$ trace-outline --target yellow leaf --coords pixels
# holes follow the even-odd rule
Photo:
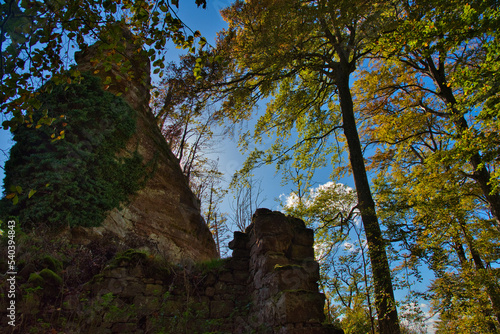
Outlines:
[[[53,134],[52,133],[51,138],[55,138],[55,134]]]

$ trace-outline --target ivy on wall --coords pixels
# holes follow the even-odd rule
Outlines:
[[[99,226],[106,216],[106,212],[127,201],[128,196],[139,190],[145,178],[146,173],[142,158],[137,152],[125,152],[124,147],[135,131],[137,114],[123,99],[103,90],[100,79],[85,73],[80,81],[61,85],[55,85],[50,93],[39,97],[43,103],[33,115],[32,127],[20,126],[14,133],[15,144],[11,150],[10,159],[6,163],[4,184],[7,196],[0,203],[0,211],[18,217],[23,226],[32,228],[44,225],[55,227],[66,225],[73,226]],[[8,198],[11,192],[15,193],[15,200]]]

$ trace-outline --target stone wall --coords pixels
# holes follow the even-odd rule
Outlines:
[[[306,228],[302,220],[286,216],[279,212],[275,212],[265,209],[258,209],[254,215],[252,224],[246,229],[245,233],[235,233],[235,238],[230,246],[233,250],[233,259],[244,258],[248,253],[249,265],[249,273],[248,288],[251,308],[249,313],[247,326],[261,333],[319,333],[335,333],[336,329],[322,324],[325,320],[324,309],[325,296],[318,291],[319,265],[314,259],[313,239],[313,230]],[[242,333],[249,332],[243,329]]]
[[[78,329],[83,333],[239,333],[322,334],[343,332],[324,324],[324,295],[318,291],[319,265],[314,259],[313,242],[313,231],[305,227],[303,221],[264,209],[258,209],[254,215],[253,222],[244,232],[235,232],[230,247],[233,253],[231,258],[207,262],[193,266],[163,265],[156,263],[147,254],[130,250],[117,257],[102,272],[91,280],[78,295],[64,296],[63,309],[69,319],[72,314],[79,314]]]

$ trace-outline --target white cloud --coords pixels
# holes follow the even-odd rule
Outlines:
[[[279,197],[280,200],[285,202],[284,208],[292,208],[296,207],[299,204],[300,198],[293,192],[288,195],[282,194]]]

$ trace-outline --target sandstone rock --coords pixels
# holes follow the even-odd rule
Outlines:
[[[149,59],[145,57],[141,48],[134,44],[135,37],[128,30],[120,29],[123,35],[121,42],[126,45],[124,53],[132,64],[132,71],[124,73],[115,65],[107,71],[101,66],[94,64],[99,62],[99,47],[98,43],[76,54],[77,67],[81,72],[90,71],[103,78],[110,77],[112,82],[104,88],[113,93],[119,94],[136,110],[138,115],[135,135],[129,141],[125,151],[118,154],[125,156],[137,150],[145,163],[151,165],[153,171],[143,189],[121,208],[112,210],[108,215],[101,228],[86,229],[85,233],[79,231],[76,235],[80,242],[85,243],[85,234],[95,238],[102,233],[102,229],[109,230],[121,244],[134,248],[142,247],[157,253],[173,262],[178,263],[204,261],[218,256],[213,238],[200,213],[199,201],[191,191],[175,157],[170,150],[159,129],[149,107],[150,71]]]

